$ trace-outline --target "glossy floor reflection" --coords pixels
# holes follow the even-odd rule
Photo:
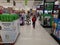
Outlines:
[[[15,45],[58,45],[58,43],[50,36],[48,32],[46,32],[46,30],[40,25],[38,19],[36,22],[36,28],[34,29],[33,30],[32,25],[33,24],[29,25],[20,26],[20,36],[19,36],[17,41]]]

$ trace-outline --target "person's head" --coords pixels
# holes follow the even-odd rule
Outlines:
[[[28,11],[27,13],[29,14],[31,12]]]

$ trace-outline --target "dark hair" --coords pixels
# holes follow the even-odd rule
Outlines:
[[[29,10],[28,13],[30,13]]]

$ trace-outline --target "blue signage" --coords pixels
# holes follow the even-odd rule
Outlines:
[[[57,24],[57,29],[59,29],[60,31],[60,19],[56,20],[58,21]]]

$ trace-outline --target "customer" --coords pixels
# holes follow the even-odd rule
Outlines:
[[[32,18],[32,23],[34,29],[35,27],[36,18],[35,14]]]
[[[19,15],[21,15],[20,20],[20,25],[23,26],[24,26],[24,22],[26,22],[24,20],[25,16],[24,18],[24,13],[23,12]]]
[[[29,10],[26,16],[26,20],[28,25],[31,23],[29,23],[30,21],[30,15],[28,14],[30,14]]]

